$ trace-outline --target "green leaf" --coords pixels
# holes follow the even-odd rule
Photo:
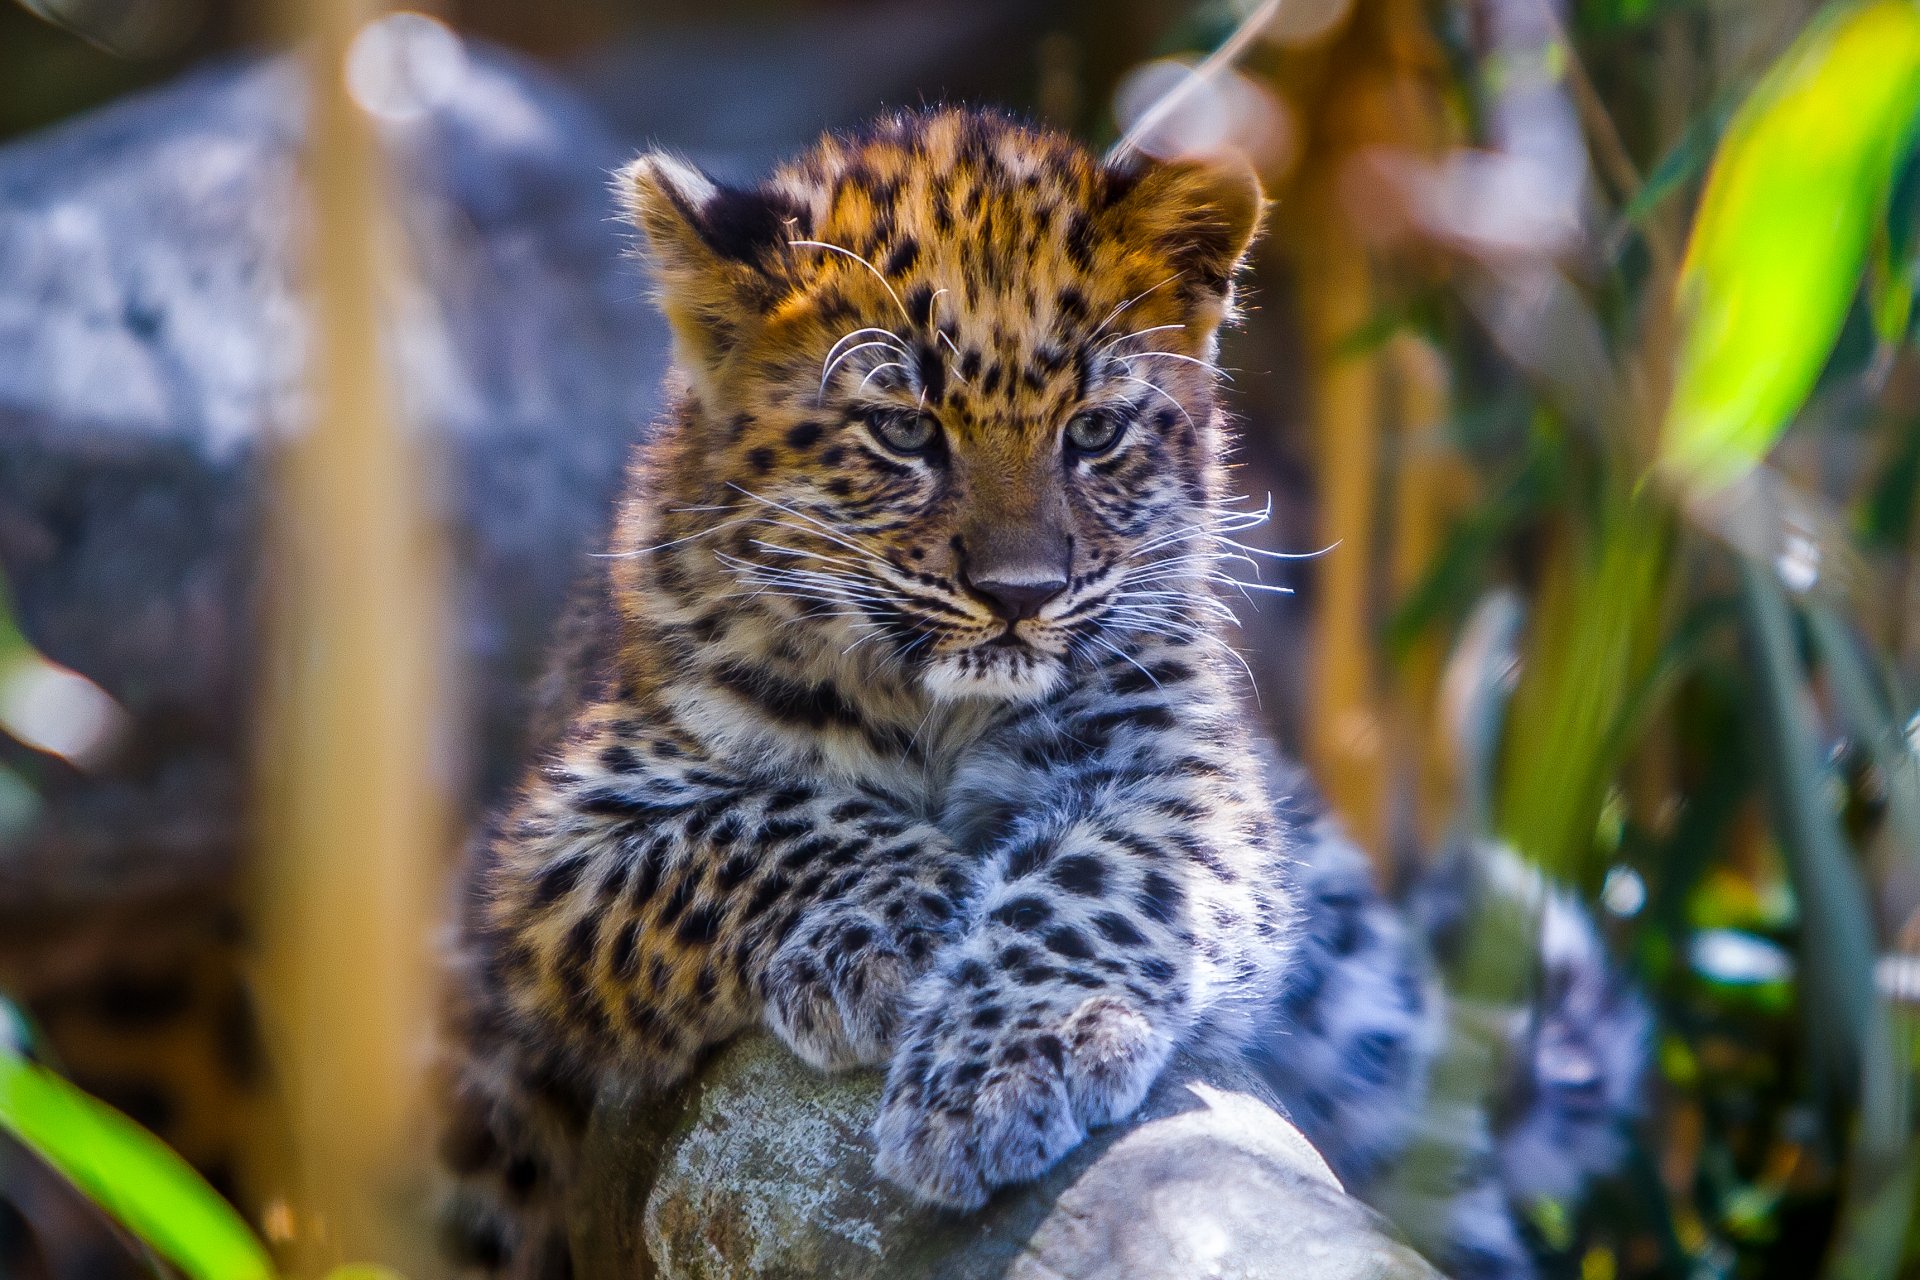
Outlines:
[[[0,1036],[0,1126],[56,1170],[127,1229],[193,1280],[269,1280],[273,1273],[267,1253],[239,1216],[181,1159],[150,1133],[17,1052],[10,1038]]]
[[[1846,318],[1872,239],[1882,226],[1896,168],[1908,150],[1920,101],[1920,7],[1908,0],[1871,0],[1827,12],[1796,40],[1734,117],[1708,179],[1681,275],[1680,298],[1685,328],[1663,440],[1662,467],[1690,488],[1711,492],[1735,481],[1768,452],[1811,391]]]

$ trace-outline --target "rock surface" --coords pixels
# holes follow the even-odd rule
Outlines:
[[[1345,1193],[1308,1142],[1229,1070],[1176,1063],[1133,1123],[1097,1134],[1041,1182],[1002,1193],[978,1215],[953,1214],[918,1206],[873,1174],[867,1129],[880,1097],[876,1073],[820,1077],[767,1036],[754,1036],[725,1050],[686,1095],[665,1103],[612,1095],[596,1111],[589,1140],[586,1195],[575,1209],[574,1232],[581,1280],[732,1280],[816,1277],[857,1280],[1438,1280],[1438,1273],[1393,1236],[1381,1217]]]

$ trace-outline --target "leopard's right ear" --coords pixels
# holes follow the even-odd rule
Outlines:
[[[723,362],[757,321],[785,293],[783,266],[790,254],[789,241],[805,237],[804,210],[784,194],[762,188],[734,188],[719,183],[686,160],[655,151],[639,157],[620,172],[615,189],[628,217],[645,237],[647,254],[656,276],[660,302],[691,373],[701,378]]]

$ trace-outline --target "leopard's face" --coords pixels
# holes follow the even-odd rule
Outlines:
[[[793,623],[844,649],[863,648],[910,668],[934,697],[1031,698],[1049,689],[1078,657],[1097,656],[1138,632],[1176,633],[1189,624],[1183,598],[1205,577],[1199,532],[1217,499],[1221,433],[1214,395],[1216,331],[1231,306],[1231,278],[1254,230],[1261,197],[1244,168],[1201,163],[1107,169],[1066,140],[979,115],[944,112],[901,117],[856,140],[832,140],[751,192],[724,189],[677,161],[646,157],[626,173],[636,219],[649,236],[667,309],[712,438],[703,441],[698,506],[718,533],[706,546],[741,594],[781,603]]]

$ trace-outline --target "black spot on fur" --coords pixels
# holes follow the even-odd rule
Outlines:
[[[1177,884],[1163,872],[1150,869],[1143,877],[1137,904],[1142,913],[1157,923],[1171,924],[1184,903],[1184,895]]]
[[[668,897],[660,909],[659,922],[664,927],[672,927],[691,903],[695,890],[695,875],[684,872],[678,876]]]
[[[1029,894],[1008,901],[992,912],[991,918],[1014,928],[1025,930],[1034,928],[1046,923],[1053,916],[1052,908],[1041,898]]]
[[[1017,847],[1008,854],[1006,874],[1008,879],[1015,880],[1023,878],[1033,873],[1039,866],[1048,847],[1043,841],[1031,840]]]
[[[735,661],[723,665],[714,672],[715,679],[731,692],[758,705],[773,718],[818,729],[834,726],[864,729],[864,722],[851,702],[831,684],[803,684]]]
[[[1057,1036],[1048,1034],[1033,1038],[1032,1048],[1035,1053],[1046,1060],[1058,1070],[1063,1068],[1065,1057],[1064,1045]]]
[[[1046,946],[1055,953],[1071,959],[1092,959],[1093,949],[1084,936],[1074,929],[1065,926],[1049,931],[1045,937]]]
[[[918,241],[911,237],[905,237],[892,250],[883,266],[883,273],[890,276],[899,276],[910,270],[919,259],[920,247]]]
[[[575,856],[550,863],[537,874],[534,889],[534,906],[541,908],[549,907],[560,898],[571,892],[578,882],[587,864],[585,856]]]
[[[1103,892],[1105,885],[1105,867],[1097,857],[1089,854],[1077,854],[1060,859],[1049,868],[1048,878],[1064,890],[1084,896],[1098,896]]]
[[[931,286],[923,284],[916,287],[906,295],[904,303],[912,325],[916,328],[925,328],[929,326],[935,293]]]
[[[636,971],[638,958],[636,947],[639,924],[638,920],[629,920],[616,935],[610,951],[609,964],[613,976],[622,981],[629,981]]]
[[[1118,945],[1131,947],[1142,944],[1145,940],[1136,927],[1124,917],[1116,913],[1108,912],[1094,917],[1094,925],[1107,940]]]
[[[680,922],[675,936],[680,943],[690,946],[705,946],[711,944],[718,936],[722,921],[722,911],[716,904],[706,903],[688,912]]]
[[[755,860],[750,854],[743,852],[733,854],[719,866],[715,873],[715,887],[724,892],[734,890],[747,881],[755,867]]]
[[[789,890],[791,883],[786,877],[777,875],[762,881],[744,909],[742,917],[743,921],[752,921],[760,916]]]
[[[1092,243],[1093,229],[1091,221],[1083,212],[1075,211],[1068,222],[1065,246],[1068,257],[1075,267],[1082,271],[1090,271],[1093,264]]]

